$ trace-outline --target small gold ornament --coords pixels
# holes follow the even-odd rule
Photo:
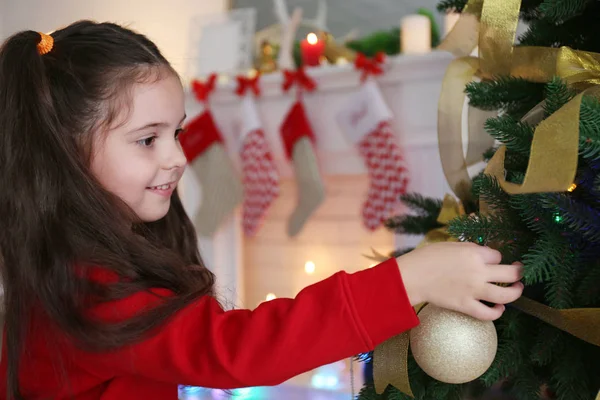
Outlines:
[[[276,50],[272,44],[266,40],[261,43],[261,47],[257,68],[261,73],[271,73],[277,70],[276,56],[277,58]]]
[[[445,383],[458,384],[474,381],[489,369],[495,357],[498,343],[497,334],[494,324],[490,321],[481,321],[463,314],[428,304],[419,313],[420,325],[410,331],[410,346],[416,362],[428,375],[437,380]]]

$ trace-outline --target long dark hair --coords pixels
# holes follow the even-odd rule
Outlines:
[[[200,296],[213,293],[214,277],[204,266],[199,253],[194,229],[175,192],[167,216],[156,222],[131,224],[131,211],[117,198],[100,186],[89,171],[91,136],[111,124],[121,108],[126,106],[132,84],[158,78],[159,70],[175,73],[154,44],[144,36],[115,24],[80,21],[53,33],[54,46],[48,54],[40,55],[36,49],[41,35],[33,30],[17,33],[6,41],[0,52],[0,261],[4,293],[6,336],[6,353],[8,358],[7,397],[21,398],[18,381],[20,360],[32,313],[41,310],[59,329],[90,350],[99,351],[113,348],[140,340],[175,312]],[[101,302],[122,298],[150,288],[167,288],[175,294],[154,308],[118,324],[105,324],[89,318],[85,313],[91,299]],[[89,278],[86,266],[100,266],[122,278],[114,284],[101,285]]]

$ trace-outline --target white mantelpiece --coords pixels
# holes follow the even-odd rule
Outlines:
[[[411,173],[410,191],[441,198],[449,190],[442,173],[437,144],[437,104],[441,88],[442,79],[452,56],[441,51],[423,55],[389,57],[385,74],[377,79],[384,96],[394,115],[394,128]],[[318,156],[323,173],[328,176],[366,174],[366,169],[357,151],[340,130],[335,120],[335,114],[360,84],[360,75],[352,64],[312,68],[306,71],[317,83],[317,90],[313,93],[306,93],[304,98],[308,115],[316,136]],[[234,217],[227,222],[213,239],[202,239],[202,248],[207,264],[215,270],[221,287],[228,289],[224,293],[229,300],[239,304],[244,297],[242,292],[243,270],[241,263],[244,239],[241,235],[238,218]],[[285,156],[279,134],[279,126],[295,98],[293,93],[283,93],[281,87],[283,77],[281,72],[260,77],[262,95],[257,101],[259,111],[267,138],[271,144],[275,159],[284,178],[293,178],[293,173]],[[212,111],[225,139],[229,152],[236,164],[239,145],[237,127],[239,99],[235,93],[235,80],[220,84],[211,98]],[[189,171],[184,181],[183,200],[189,213],[194,214],[200,200],[200,189]],[[190,118],[201,112],[201,105],[188,93],[187,104],[187,113]]]

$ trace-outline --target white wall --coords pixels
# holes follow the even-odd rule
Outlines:
[[[190,59],[186,56],[191,45],[192,21],[194,17],[222,12],[227,6],[228,0],[88,0],[0,0],[0,38],[4,39],[15,32],[28,29],[45,32],[52,31],[81,19],[116,22],[127,25],[149,36],[158,46],[166,57],[181,74],[185,69],[185,65]]]
[[[5,36],[4,31],[5,8],[5,6],[6,0],[0,0],[0,41],[2,41],[3,40]]]

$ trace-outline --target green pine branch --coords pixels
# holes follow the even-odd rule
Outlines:
[[[513,385],[510,392],[518,400],[540,400],[541,388],[543,382],[536,374],[529,364],[522,364],[512,378],[512,383]]]
[[[515,340],[509,340],[501,339],[499,342],[495,359],[490,367],[480,378],[480,379],[488,388],[500,381],[513,374],[521,363],[521,355]]]
[[[553,269],[553,275],[546,285],[546,298],[549,306],[560,309],[571,308],[575,305],[575,298],[576,280],[578,277],[577,264],[581,260],[568,250],[560,260],[560,264],[556,264]]]
[[[569,102],[576,94],[576,92],[569,88],[566,83],[560,77],[555,77],[546,85],[545,90],[546,96],[544,102],[544,109],[547,116],[552,114]]]
[[[509,219],[499,215],[485,215],[478,214],[458,217],[449,223],[448,228],[450,235],[462,241],[474,242],[480,244],[485,244],[491,242],[503,242],[512,241],[519,232],[518,227]]]
[[[538,366],[545,366],[549,365],[553,358],[563,350],[563,343],[562,339],[563,333],[558,329],[546,324],[540,324],[535,340],[530,353],[530,359],[532,363]]]
[[[523,276],[524,282],[528,285],[548,281],[556,273],[556,266],[561,264],[569,251],[568,244],[561,235],[556,233],[556,231],[549,231],[541,234],[534,243],[531,249],[523,257],[524,271]]]
[[[462,390],[462,386],[443,383],[432,379],[429,383],[426,394],[423,398],[423,400],[432,399],[457,400],[461,400]]]
[[[483,159],[485,163],[489,162],[497,150],[497,148],[493,147],[488,149],[483,153]]]
[[[520,333],[520,329],[524,322],[524,315],[517,310],[509,306],[505,311],[501,320],[496,321],[496,326],[500,337],[502,337],[507,340],[515,340],[519,339]]]
[[[580,122],[579,126],[580,132],[579,140],[580,144],[580,154],[585,158],[591,160],[596,160],[600,158],[600,103],[596,98],[589,96],[584,96],[582,100],[580,111]]]
[[[567,337],[568,343],[567,345],[568,351],[564,351],[560,357],[556,357],[553,364],[553,372],[552,387],[555,391],[557,400],[588,400],[593,399],[596,393],[593,392],[589,380],[590,376],[585,369],[585,364],[581,361],[584,357],[582,352],[581,341],[575,338]]]
[[[510,182],[521,184],[524,178],[525,174],[529,161],[529,154],[524,154],[516,152],[507,151],[505,157],[505,168],[507,172],[506,180]]]
[[[600,174],[594,178],[593,189],[594,192],[600,192]]]
[[[587,7],[592,0],[545,0],[540,4],[539,9],[542,17],[550,21],[557,22],[565,21],[578,15]]]
[[[544,83],[531,82],[521,78],[503,76],[493,80],[487,80],[479,82],[472,82],[466,85],[465,91],[469,98],[470,105],[484,110],[501,110],[517,118],[520,118],[543,99],[544,93]]]
[[[404,393],[392,386],[389,386],[384,393],[385,395],[386,400],[414,400],[412,397]]]
[[[556,216],[549,210],[545,206],[547,203],[543,201],[545,194],[527,194],[523,195],[515,195],[510,198],[511,208],[518,212],[523,223],[531,230],[536,233],[540,234],[557,229],[556,222]],[[520,178],[518,182],[523,181]]]
[[[529,154],[534,131],[535,128],[529,124],[520,121],[514,118],[510,115],[503,115],[503,116],[488,119],[485,123],[485,129],[494,138],[506,145],[507,149],[527,155]]]
[[[440,12],[455,11],[462,12],[467,3],[468,0],[441,0],[437,6],[437,10]],[[543,0],[523,0],[521,6],[521,16],[525,18],[533,16],[535,11],[539,5]]]
[[[585,11],[561,23],[558,23],[550,19],[534,19],[530,21],[528,30],[518,38],[521,46],[533,46],[556,47],[566,46],[576,49],[584,49],[587,51],[599,52],[600,48],[598,38],[599,28],[596,23],[600,10],[600,4],[595,1],[591,1]]]
[[[474,197],[483,199],[491,210],[498,212],[508,212],[510,197],[501,187],[499,183],[495,177],[482,173],[473,180],[472,190]]]
[[[406,214],[392,217],[384,222],[384,226],[388,229],[400,234],[417,235],[423,235],[433,229],[443,226],[437,222],[437,218],[441,209],[442,201],[437,199],[425,197],[419,194],[413,193],[401,195],[401,201],[416,215]]]
[[[550,193],[545,195],[539,196],[541,201],[541,206],[551,211],[555,217],[555,220],[566,226],[569,231],[579,234],[589,241],[596,243],[600,243],[600,212],[584,203],[577,200],[565,194]],[[562,241],[567,241],[563,237]]]
[[[443,0],[438,3],[437,8],[438,12],[452,12],[450,11],[462,12],[468,0]]]
[[[398,234],[417,235],[423,235],[433,229],[443,226],[437,222],[437,216],[426,216],[404,215],[399,216],[395,216],[390,218],[384,222],[384,226],[388,229],[393,231]]]
[[[384,400],[381,395],[379,395],[376,393],[374,385],[372,383],[368,383],[363,386],[359,392],[358,396],[358,400]]]
[[[600,260],[596,260],[588,266],[587,271],[584,272],[581,281],[575,294],[577,298],[577,303],[583,306],[600,306]]]
[[[438,215],[442,206],[442,201],[438,199],[423,196],[417,193],[409,193],[401,196],[400,199],[402,203],[408,206],[411,210],[419,215]]]

